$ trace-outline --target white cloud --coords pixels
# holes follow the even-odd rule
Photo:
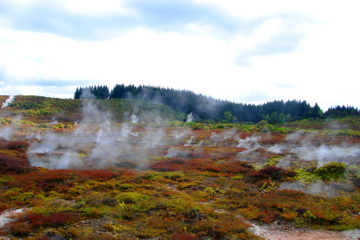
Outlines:
[[[266,41],[270,40],[271,37],[279,31],[283,24],[282,20],[278,18],[274,18],[276,19],[271,19],[265,22],[249,36],[240,36],[235,40],[233,42],[234,47],[238,48],[239,49],[249,49],[254,48],[257,44],[261,43],[265,43]]]
[[[87,13],[88,12],[111,12],[115,10],[120,8],[121,4],[122,1],[116,0],[102,0],[100,5],[99,1],[95,0],[63,0],[66,4],[66,5],[69,9],[74,11]]]
[[[124,1],[116,0],[93,1],[67,0],[61,3],[72,17],[76,16],[79,25],[66,26],[72,23],[65,13],[54,20],[67,31],[54,30],[47,26],[38,30],[35,26],[14,28],[0,12],[0,94],[36,94],[71,98],[77,85],[106,84],[111,88],[117,83],[154,85],[179,89],[187,89],[217,98],[235,101],[248,101],[259,103],[274,100],[305,100],[313,104],[317,101],[323,110],[332,105],[342,104],[359,107],[356,91],[360,75],[358,71],[360,50],[360,37],[357,30],[360,20],[355,1],[334,2],[322,1],[304,1],[299,4],[289,1],[257,1],[203,0],[191,5],[191,9],[186,9],[185,0],[178,5],[171,3],[166,6],[171,9],[181,6],[184,13],[190,14],[189,18],[182,16],[170,23],[162,23],[161,28],[156,26],[164,19],[172,19],[168,16],[157,19],[149,5],[135,9],[144,2],[136,1],[131,10]],[[143,19],[135,24],[129,23],[123,28],[116,26],[125,20],[129,21],[133,18],[117,19],[115,24],[111,22],[112,18],[106,19],[101,24],[95,21],[108,15],[134,16],[142,11]],[[87,23],[84,38],[78,38],[77,32],[81,32],[81,26],[87,19],[82,19],[82,15],[91,15],[96,27],[91,28],[91,24]],[[211,3],[228,11],[229,19],[225,19],[223,14],[215,12],[214,8],[200,8],[205,3]],[[26,9],[42,2],[35,0],[29,1],[17,0],[18,9]],[[222,18],[217,21],[199,19],[194,11],[204,10],[208,19],[212,16]],[[223,32],[220,24],[222,20],[226,22],[227,32]],[[91,34],[111,36],[94,40]],[[238,58],[243,64],[235,65]],[[242,25],[236,25],[238,19]],[[236,26],[234,32],[229,31]],[[147,17],[151,18],[147,24]]]
[[[84,79],[95,80],[112,85],[124,81],[129,83],[144,84],[149,84],[187,88],[190,82],[194,83],[209,79],[219,78],[226,74],[226,62],[231,64],[231,49],[225,42],[214,39],[209,36],[186,36],[176,33],[166,33],[159,34],[139,27],[125,37],[106,41],[90,42],[78,42],[67,38],[52,36],[48,34],[43,34],[26,32],[0,31],[10,39],[10,43],[2,43],[1,45],[4,50],[0,64],[4,66],[8,75],[23,79],[33,77],[47,79],[57,78],[62,79]]]
[[[103,0],[100,2],[97,0],[62,0],[62,1],[65,5],[67,9],[74,13],[81,14],[98,16],[112,14],[113,14],[129,15],[127,16],[139,14],[136,11],[125,6],[124,1],[125,0]]]

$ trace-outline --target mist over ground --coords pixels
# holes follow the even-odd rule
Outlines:
[[[127,122],[120,124],[113,123],[112,113],[99,110],[93,102],[89,101],[84,106],[82,110],[83,119],[77,123],[74,131],[58,133],[51,131],[44,132],[35,136],[38,140],[31,143],[28,151],[30,163],[35,166],[44,167],[52,169],[96,169],[110,167],[124,160],[128,160],[145,165],[147,156],[157,147],[165,144],[164,137],[164,129],[161,127],[157,128],[149,126],[143,128],[136,125],[139,119],[134,112],[130,115],[131,122]]]
[[[350,165],[360,165],[360,149],[358,144],[347,141],[340,142],[322,141],[317,131],[309,131],[299,130],[287,134],[283,141],[271,143],[272,133],[265,125],[258,134],[246,134],[238,129],[210,130],[208,135],[200,134],[195,130],[185,126],[172,128],[167,127],[166,119],[156,116],[156,112],[140,112],[137,106],[130,110],[124,112],[124,118],[128,121],[121,123],[116,123],[112,113],[101,109],[94,100],[85,100],[81,112],[82,118],[77,120],[71,130],[60,131],[53,128],[46,130],[35,129],[27,131],[25,138],[29,139],[30,145],[27,152],[30,164],[33,166],[51,169],[101,169],[127,165],[129,163],[137,169],[145,169],[149,164],[149,160],[158,157],[190,159],[194,152],[201,153],[204,149],[209,147],[213,148],[227,146],[239,148],[236,161],[248,161],[263,168],[267,163],[269,157],[260,157],[262,150],[269,154],[276,154],[280,155],[275,167],[290,168],[303,161],[316,164],[313,167],[320,167],[332,162],[338,162]],[[299,182],[283,183],[279,189],[291,189],[311,194],[320,193],[329,197],[334,196],[336,189],[352,189],[351,184],[344,183],[342,188],[332,183],[325,183],[318,181],[307,185]],[[17,123],[21,120],[21,116],[13,118],[12,123],[0,126],[0,137],[6,140],[13,140],[19,127]],[[150,116],[157,121],[153,124],[145,124],[140,120]],[[333,122],[328,127],[332,129],[345,129],[343,125]],[[4,110],[14,100],[13,95],[2,105]],[[187,117],[186,122],[190,124],[195,120],[191,112]],[[62,124],[57,119],[53,119],[48,125]]]
[[[114,123],[114,118],[110,112],[100,110],[95,101],[87,101],[82,108],[82,118],[74,124],[75,131],[54,132],[54,130],[29,132],[26,137],[32,140],[28,151],[30,163],[35,166],[46,167],[52,169],[83,168],[103,168],[112,166],[119,160],[141,161],[146,162],[146,157],[159,146],[164,146],[176,143],[188,147],[216,146],[229,145],[245,149],[239,154],[245,156],[253,153],[260,148],[273,153],[279,154],[288,153],[287,157],[282,158],[279,165],[287,165],[286,160],[290,155],[298,159],[310,161],[317,161],[319,167],[330,162],[358,163],[360,156],[359,146],[347,143],[333,145],[315,140],[316,132],[306,133],[302,130],[287,134],[285,139],[281,143],[271,144],[263,144],[262,139],[270,138],[271,134],[269,130],[264,131],[259,135],[254,135],[241,138],[242,131],[235,129],[211,132],[211,136],[201,139],[190,128],[177,129],[167,132],[165,125],[159,124],[155,127],[150,125],[143,127],[139,122],[138,112],[137,108],[124,113],[129,121],[120,124]],[[0,126],[0,136],[6,140],[10,140],[17,130],[18,126],[14,124]],[[182,156],[180,150],[172,147],[167,147],[165,156]],[[187,122],[191,122],[193,117],[190,113],[187,118]],[[165,121],[158,117],[160,123]],[[58,124],[56,121],[48,124]],[[16,118],[19,122],[21,117]],[[142,114],[146,116],[147,112]]]

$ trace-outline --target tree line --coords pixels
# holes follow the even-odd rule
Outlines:
[[[99,86],[95,86],[81,87],[77,88],[74,94],[74,99],[107,99],[109,96],[109,89],[108,87],[104,85],[103,86],[97,85]]]
[[[117,84],[110,92],[108,86],[90,86],[77,88],[74,94],[74,99],[86,98],[109,99],[120,98],[126,98],[148,100],[160,102],[165,104],[176,110],[186,114],[192,113],[195,118],[203,122],[219,122],[223,121],[230,122],[252,122],[256,123],[262,120],[266,120],[270,123],[276,123],[280,122],[310,118],[340,117],[347,116],[359,116],[359,109],[349,106],[338,106],[329,108],[326,112],[323,112],[317,103],[313,106],[305,101],[296,100],[280,101],[276,100],[258,105],[252,104],[236,103],[228,101],[220,100],[200,94],[196,94],[188,90],[175,90],[171,88],[165,88],[149,86],[141,86]]]

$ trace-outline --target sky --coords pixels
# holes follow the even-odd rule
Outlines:
[[[360,45],[358,1],[318,1],[258,0],[248,1],[238,0],[51,0],[0,0],[0,95],[36,95],[63,98],[73,98],[76,87],[94,85],[107,85],[110,90],[117,84],[149,85],[191,91],[218,99],[242,103],[260,104],[276,100],[304,100],[313,105],[317,102],[324,111],[332,106],[347,105],[360,108],[360,103],[358,95],[360,82]]]

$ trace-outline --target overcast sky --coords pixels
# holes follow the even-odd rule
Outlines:
[[[118,83],[167,87],[189,90],[219,99],[243,103],[262,103],[275,100],[305,100],[313,106],[316,101],[323,110],[336,105],[350,105],[360,108],[359,94],[360,64],[359,1],[288,1],[266,0],[262,1],[222,0],[45,0],[0,0],[0,95],[36,95],[65,98],[73,98],[76,87],[92,85],[107,85],[110,89]]]

